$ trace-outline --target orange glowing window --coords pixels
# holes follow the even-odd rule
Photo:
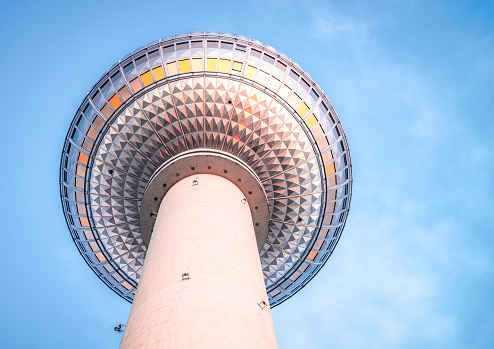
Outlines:
[[[316,258],[317,254],[317,252],[313,251],[309,253],[307,257],[307,259],[312,260],[314,260]]]
[[[220,72],[229,73],[230,69],[230,60],[220,59],[219,62],[219,66],[218,71]]]
[[[328,176],[334,173],[335,173],[335,167],[334,163],[331,163],[325,166],[326,173],[326,176]]]
[[[85,154],[81,152],[79,154],[78,160],[79,162],[85,164],[83,165],[87,165],[87,164],[89,157]]]
[[[187,60],[180,60],[179,63],[179,67],[180,73],[189,73],[191,70],[190,64],[190,60],[186,59]]]
[[[102,262],[106,260],[106,259],[102,253],[101,252],[96,254],[95,255],[99,262]]]
[[[125,86],[123,87],[118,91],[120,95],[123,99],[123,100],[127,100],[130,96],[130,93],[127,87]]]
[[[87,218],[88,217],[79,217],[80,223],[81,226],[84,227],[89,226],[89,222]]]
[[[109,102],[113,109],[117,109],[122,103],[120,99],[116,93],[112,98],[110,98]]]
[[[145,87],[146,86],[147,86],[154,82],[150,71],[149,71],[141,75],[140,76],[142,81]]]
[[[161,66],[158,66],[152,70],[156,81],[160,80],[164,78],[164,74],[163,70]]]
[[[130,80],[130,84],[132,88],[134,91],[135,92],[136,92],[143,88],[142,87],[141,83],[138,78],[136,78],[131,81]]]
[[[216,71],[217,69],[217,59],[213,58],[207,58],[207,70],[210,71]]]
[[[129,290],[133,287],[126,281],[122,283],[122,286],[127,290]]]

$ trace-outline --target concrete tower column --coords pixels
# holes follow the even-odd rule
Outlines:
[[[257,247],[249,205],[242,200],[244,196],[238,187],[228,180],[219,176],[205,174],[188,177],[175,184],[163,198],[152,234],[140,280],[120,346],[124,349],[137,348],[165,348],[169,349],[198,348],[231,348],[268,349],[277,348],[276,340]]]

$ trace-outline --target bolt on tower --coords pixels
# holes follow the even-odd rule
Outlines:
[[[126,56],[105,73],[84,99],[70,126],[63,149],[60,177],[62,204],[69,230],[77,247],[89,266],[108,287],[133,304],[121,343],[122,348],[160,347],[181,348],[276,348],[270,309],[291,297],[309,282],[326,262],[340,238],[349,210],[352,187],[352,170],[347,141],[341,124],[329,101],[315,82],[295,63],[271,47],[245,37],[218,33],[190,33],[165,38],[147,45]]]

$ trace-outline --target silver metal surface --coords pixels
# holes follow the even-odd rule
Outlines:
[[[143,196],[151,178],[161,166],[175,156],[194,149],[214,149],[230,154],[248,165],[260,181],[267,198],[270,216],[268,238],[260,253],[261,262],[271,306],[275,306],[294,294],[310,281],[328,259],[341,235],[349,210],[352,187],[352,167],[346,137],[335,111],[317,84],[293,62],[270,47],[244,37],[217,33],[189,33],[159,40],[128,55],[104,74],[82,102],[69,129],[63,151],[60,172],[62,204],[69,229],[80,252],[93,271],[112,289],[128,301],[132,301],[146,253],[140,225],[140,213]]]
[[[149,180],[140,208],[140,228],[142,238],[146,247],[149,245],[156,218],[153,213],[158,212],[161,202],[170,188],[184,178],[189,178],[196,185],[201,185],[193,174],[210,174],[226,178],[237,186],[244,195],[244,203],[249,205],[250,209],[259,252],[263,249],[268,235],[269,227],[269,214],[267,198],[260,181],[248,165],[230,154],[214,149],[197,149],[183,152],[164,163],[153,175]]]

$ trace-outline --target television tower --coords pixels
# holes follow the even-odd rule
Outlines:
[[[313,278],[331,255],[340,237],[347,218],[352,193],[352,166],[347,141],[337,114],[320,88],[297,64],[271,47],[245,37],[221,33],[202,32],[178,35],[153,42],[124,57],[104,74],[83,100],[70,126],[64,145],[60,170],[60,183],[63,211],[74,242],[88,265],[108,287],[132,304],[120,348],[277,348],[270,309],[291,297]]]

